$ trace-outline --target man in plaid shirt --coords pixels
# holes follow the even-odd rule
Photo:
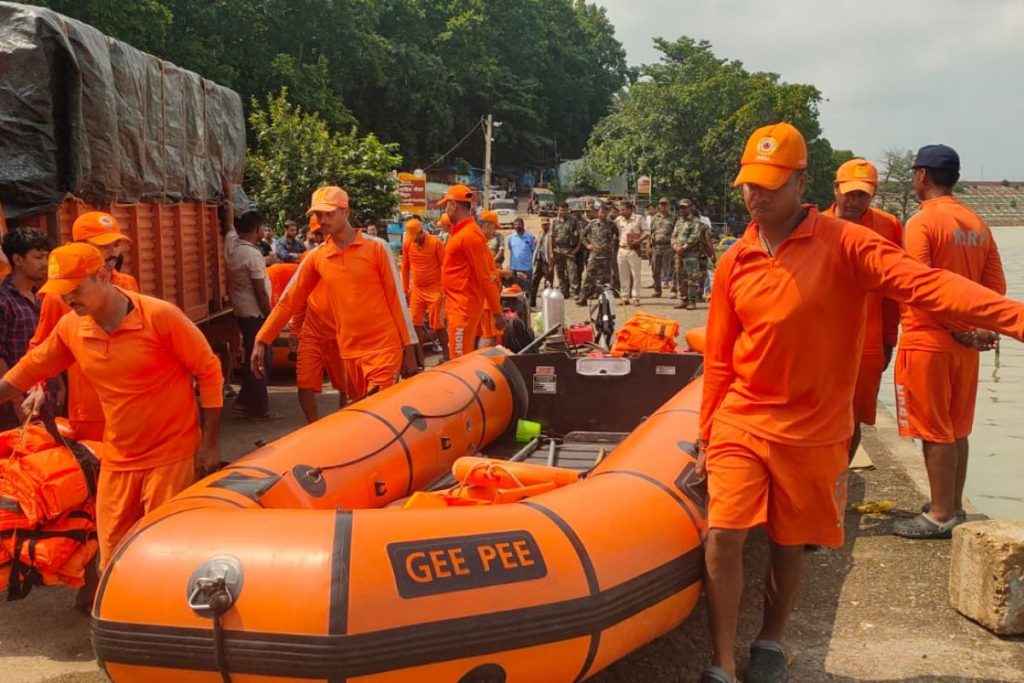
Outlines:
[[[26,352],[37,325],[39,317],[39,302],[34,293],[47,280],[47,259],[50,248],[47,238],[34,228],[14,228],[3,237],[2,250],[12,268],[11,273],[0,284],[0,373],[5,373],[18,362]],[[25,418],[17,401],[0,406],[0,429],[8,429],[20,426]]]

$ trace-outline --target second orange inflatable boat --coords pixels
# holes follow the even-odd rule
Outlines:
[[[421,375],[270,444],[194,485],[141,523],[118,548],[103,577],[94,608],[93,638],[99,662],[113,681],[319,681],[359,683],[374,681],[580,681],[679,624],[696,605],[702,573],[703,498],[693,472],[701,380],[689,381],[699,368],[700,356],[650,354],[640,359],[572,359],[555,353],[513,357],[499,349],[477,353]],[[512,437],[519,417],[541,422],[544,432],[522,447]]]

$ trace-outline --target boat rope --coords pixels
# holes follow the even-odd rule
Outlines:
[[[460,492],[467,487],[467,483],[472,474],[478,470],[485,469],[485,476],[491,479],[497,480],[499,475],[495,472],[505,473],[515,484],[520,489],[525,488],[523,482],[507,467],[500,463],[484,462],[475,465],[469,469],[451,495],[458,496]]]
[[[469,399],[463,405],[447,413],[433,414],[425,414],[417,413],[409,417],[404,427],[396,432],[392,438],[372,451],[358,458],[341,463],[311,468],[308,475],[315,478],[325,471],[348,467],[361,462],[382,452],[401,439],[404,434],[419,420],[443,419],[460,414],[478,400],[481,389],[487,384],[489,378],[479,380]]]

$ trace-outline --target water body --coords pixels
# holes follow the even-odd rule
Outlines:
[[[976,508],[993,518],[1024,520],[1024,344],[1004,337],[998,357],[992,352],[982,353],[981,359],[974,431],[970,438],[971,456],[965,493]],[[1008,297],[1024,301],[1024,227],[997,227],[992,230],[1001,255],[1008,285]],[[885,375],[880,393],[880,401],[894,414],[896,409],[891,368]]]

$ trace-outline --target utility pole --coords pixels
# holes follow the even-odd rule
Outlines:
[[[485,139],[485,162],[482,206],[483,210],[488,210],[490,201],[490,190],[492,170],[491,159],[491,151],[493,127],[493,118],[492,114],[488,114],[486,118]]]

